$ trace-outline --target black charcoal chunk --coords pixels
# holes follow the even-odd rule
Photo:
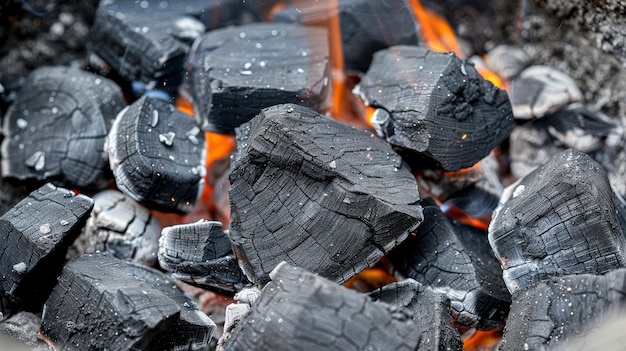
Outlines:
[[[111,127],[115,115],[125,106],[121,90],[115,83],[108,79],[77,68],[57,66],[39,68],[29,75],[16,100],[10,108],[3,121],[3,131],[5,138],[2,143],[2,176],[24,180],[47,181],[57,180],[66,186],[84,188],[101,188],[105,185],[106,153],[104,149],[105,138]]]
[[[417,350],[420,335],[415,329],[419,327],[408,308],[372,301],[368,296],[343,287],[300,268],[290,266],[283,262],[271,274],[272,281],[262,291],[261,296],[257,299],[248,315],[239,322],[224,346],[224,351],[247,350],[297,350]]]
[[[86,243],[86,253],[92,253],[98,251],[109,252],[118,258],[144,264],[152,267],[156,262],[161,228],[156,218],[152,216],[151,211],[142,206],[126,195],[116,190],[107,190],[97,193],[93,198],[95,205],[85,228],[84,239]]]
[[[370,293],[370,297],[374,300],[397,306],[402,306],[408,308],[411,312],[413,316],[413,320],[419,325],[416,329],[416,333],[420,334],[417,350],[462,350],[463,344],[459,331],[453,328],[451,322],[451,316],[449,310],[450,302],[445,294],[436,292],[412,279],[407,279],[402,281],[387,285]]]
[[[406,1],[400,0],[375,1],[365,0],[337,0],[339,1],[311,2],[305,2],[290,5],[276,12],[273,19],[276,22],[302,23],[306,25],[318,25],[329,21],[331,16],[338,16],[340,24],[341,47],[343,51],[345,69],[365,72],[371,63],[373,54],[377,51],[395,45],[417,45],[419,26],[411,8]]]
[[[118,259],[107,253],[100,254],[87,254],[71,260],[64,268],[57,285],[46,302],[42,319],[42,332],[58,349],[69,350],[205,350],[209,341],[216,328],[212,320],[198,309],[192,299],[176,286],[174,282],[162,273],[144,266],[134,264]]]
[[[262,284],[268,282],[268,274],[281,260],[302,267],[336,282],[343,283],[360,271],[375,264],[383,255],[405,239],[421,222],[423,218],[415,179],[408,167],[389,145],[366,131],[338,122],[307,108],[290,103],[264,109],[257,117],[237,130],[237,153],[231,164],[230,178],[232,186],[230,191],[231,219],[229,236],[244,272],[253,283]]]
[[[397,46],[375,53],[372,65],[355,90],[367,104],[378,109],[372,121],[379,132],[393,145],[406,150],[409,154],[416,153],[433,161],[444,169],[450,171],[471,166],[483,158],[509,134],[513,126],[513,117],[510,103],[506,93],[481,77],[470,61],[462,60],[450,53],[437,53],[421,47],[405,46]]]
[[[510,293],[527,288],[553,276],[588,273],[601,274],[625,266],[625,240],[616,215],[616,211],[606,173],[600,165],[585,154],[570,149],[556,155],[542,166],[506,189],[501,201],[502,205],[495,213],[489,229],[489,241],[504,270],[503,276]]]
[[[159,244],[159,263],[164,269],[173,272],[173,277],[193,285],[219,292],[235,293],[250,284],[240,268],[231,246],[230,240],[223,230],[221,222],[201,220],[195,223],[178,225],[163,228]]]
[[[203,128],[218,132],[233,132],[236,127],[253,118],[263,108],[284,103],[296,103],[321,111],[327,107],[327,101],[330,90],[330,72],[327,31],[322,28],[273,23],[260,23],[226,28],[209,32],[204,35],[195,43],[187,64],[189,70],[183,92],[193,102],[197,120],[202,122]]]
[[[502,278],[502,270],[491,249],[486,232],[456,223],[447,218],[431,198],[426,198],[420,203],[424,209],[424,221],[413,235],[389,253],[387,257],[398,273],[405,277],[414,279],[438,292],[445,293],[451,302],[451,312],[457,324],[482,330],[488,330],[503,326],[511,302],[509,293]]]
[[[157,99],[142,97],[129,106],[117,116],[108,138],[109,162],[119,189],[127,195],[148,207],[164,211],[185,213],[191,211],[198,198],[203,186],[203,177],[205,173],[205,136],[190,116],[176,109],[173,105]]]
[[[511,316],[507,321],[502,340],[499,347],[500,351],[517,350],[553,350],[567,341],[582,336],[589,331],[589,327],[599,327],[598,323],[604,317],[616,313],[623,313],[626,307],[626,269],[619,269],[603,275],[582,274],[553,277],[530,288],[514,294],[511,309]],[[584,348],[589,351],[596,348]]]
[[[0,218],[0,265],[1,273],[0,286],[2,294],[14,302],[23,302],[34,307],[43,302],[52,288],[63,266],[65,253],[70,244],[76,239],[85,223],[93,206],[93,200],[83,195],[75,195],[72,191],[54,186],[48,183],[30,194]]]

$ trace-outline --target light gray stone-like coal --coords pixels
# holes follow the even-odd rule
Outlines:
[[[317,275],[289,265],[283,262],[271,274],[272,283],[267,284],[247,315],[236,326],[230,338],[225,342],[224,351],[251,350],[323,350],[417,350],[422,335],[419,331],[420,325],[414,320],[411,310],[403,306],[396,306],[380,302],[374,302],[368,296],[338,285]]]
[[[4,118],[3,125],[4,139],[2,143],[2,176],[21,180],[50,181],[58,181],[69,187],[90,188],[100,188],[105,185],[106,153],[104,149],[105,138],[111,127],[114,117],[125,105],[120,87],[111,80],[77,68],[55,66],[39,68],[30,74]]]
[[[157,259],[158,245],[161,228],[156,218],[152,216],[151,211],[141,205],[128,196],[116,190],[106,190],[93,195],[94,205],[93,210],[85,228],[84,239],[87,248],[86,252],[90,253],[98,251],[109,252],[118,258],[132,261],[150,266],[154,265]]]
[[[305,268],[341,284],[360,271],[375,264],[383,255],[405,239],[423,220],[415,178],[409,168],[388,144],[366,131],[338,122],[302,106],[286,104],[265,109],[250,122],[241,126],[237,132],[237,152],[231,164],[231,220],[229,236],[245,273],[254,284],[265,284],[269,279],[268,274],[281,260]]]
[[[54,284],[63,267],[66,250],[79,234],[86,221],[93,206],[93,200],[83,195],[76,195],[69,190],[47,184],[32,192],[0,218],[0,271],[2,278],[0,282],[1,293],[12,302],[23,302],[28,306],[37,307],[37,303],[43,303]]]
[[[70,261],[64,268],[57,285],[46,302],[42,318],[41,332],[59,349],[68,350],[205,350],[209,341],[216,328],[212,320],[199,310],[194,302],[165,275],[159,271],[118,259],[109,254],[86,254]]]
[[[470,61],[462,60],[450,53],[438,53],[418,46],[395,46],[376,53],[371,66],[355,90],[369,106],[378,108],[371,121],[380,133],[393,145],[428,158],[444,169],[450,171],[471,166],[487,155],[508,136],[513,126],[513,115],[507,94],[480,76]]]
[[[231,246],[230,240],[223,230],[220,222],[202,220],[196,223],[184,224],[163,228],[159,243],[159,263],[164,269],[173,272],[173,277],[193,285],[220,292],[233,293],[250,284],[240,268]]]
[[[489,229],[489,241],[504,270],[503,277],[511,293],[528,288],[550,277],[581,273],[602,274],[625,266],[626,262],[624,255],[626,242],[618,221],[606,172],[598,163],[585,154],[570,149],[556,155],[542,166],[506,189],[502,199],[502,206],[495,214]]]
[[[277,23],[260,23],[221,29],[208,32],[195,42],[186,64],[188,70],[183,92],[193,103],[196,119],[203,124],[203,129],[232,133],[236,127],[253,118],[263,108],[284,103],[296,103],[321,111],[327,107],[331,83],[328,44],[328,32],[323,28]]]
[[[129,106],[118,115],[108,137],[107,145],[109,154],[109,160],[118,188],[133,199],[149,207],[163,211],[185,213],[191,211],[197,200],[203,187],[203,177],[205,173],[205,156],[206,150],[204,134],[195,123],[192,117],[178,110],[171,104],[154,98],[142,97]]]
[[[503,325],[508,313],[510,302],[510,295],[502,278],[502,269],[493,255],[486,232],[456,223],[446,217],[432,198],[426,198],[420,202],[424,210],[424,221],[416,231],[415,236],[411,236],[388,254],[387,257],[399,274],[405,277],[414,279],[434,290],[446,294],[451,302],[451,312],[456,324],[483,330],[494,329]]]

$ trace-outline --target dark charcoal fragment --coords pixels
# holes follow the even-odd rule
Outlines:
[[[594,326],[606,316],[616,313],[623,314],[626,307],[626,269],[619,269],[603,275],[582,274],[553,277],[530,288],[513,294],[510,317],[507,322],[499,349],[503,351],[514,350],[553,350],[566,341],[589,332],[589,327]],[[598,348],[585,348],[590,350]]]
[[[173,105],[157,99],[142,97],[118,115],[108,137],[109,162],[119,189],[135,200],[149,207],[164,211],[189,212],[193,207],[203,187],[203,176],[205,172],[205,137],[191,117],[177,110]]]
[[[234,255],[229,238],[226,233],[221,230],[222,226],[220,222],[203,220],[195,223],[172,226],[163,228],[159,244],[159,261],[162,267],[170,271],[174,272],[173,277],[193,285],[220,292],[227,292],[232,293],[240,290],[246,285],[250,284],[241,270]]]
[[[343,283],[360,271],[375,264],[383,255],[405,239],[423,220],[415,179],[408,167],[388,144],[365,131],[341,123],[301,106],[287,104],[266,108],[254,119],[237,130],[238,151],[231,165],[231,220],[229,237],[246,275],[255,284],[265,284],[268,280],[268,273],[283,260],[311,271],[336,282]]]
[[[70,187],[89,188],[101,188],[104,184],[106,157],[104,143],[115,116],[125,105],[120,88],[113,81],[79,69],[59,66],[39,68],[29,75],[25,84],[3,121],[3,132],[5,136],[2,145],[2,176],[20,179],[30,179],[38,181],[51,180],[59,180]]]
[[[329,21],[330,17],[338,15],[340,24],[341,38],[345,69],[365,72],[371,63],[373,54],[377,51],[395,45],[418,45],[418,24],[411,8],[406,1],[400,0],[375,1],[367,0],[337,0],[339,1],[307,2],[301,2],[277,11],[274,17],[274,22],[298,22],[307,25],[318,25]]]
[[[626,243],[619,225],[606,173],[600,165],[585,154],[569,149],[554,156],[541,167],[507,188],[502,199],[503,205],[494,216],[489,229],[489,241],[504,270],[504,279],[510,292],[525,289],[545,279],[555,276],[586,273],[601,274],[625,266],[624,252]]]
[[[189,57],[187,66],[190,70],[184,92],[193,102],[197,120],[202,121],[204,128],[218,132],[233,132],[236,127],[253,118],[263,108],[283,103],[296,103],[319,110],[324,110],[330,89],[330,71],[327,32],[324,28],[306,27],[296,25],[269,23],[261,23],[222,29],[208,32],[197,41]]]
[[[416,330],[420,335],[417,350],[462,350],[463,344],[459,331],[453,328],[451,324],[451,316],[449,310],[450,302],[445,294],[436,292],[429,288],[412,279],[408,279],[396,283],[392,283],[370,293],[370,297],[376,301],[387,303],[396,306],[402,306],[407,308],[412,312],[414,321],[419,324]]]
[[[370,69],[355,90],[368,105],[379,108],[372,121],[391,144],[431,158],[445,170],[455,170],[471,166],[484,157],[508,135],[513,126],[513,115],[506,92],[498,89],[480,76],[471,62],[457,58],[454,54],[438,53],[420,47],[396,46],[376,53]]]
[[[46,184],[21,201],[0,218],[0,267],[1,273],[0,286],[2,294],[14,302],[24,302],[34,307],[43,302],[52,288],[63,266],[65,252],[70,244],[76,239],[85,223],[93,206],[93,200],[83,195],[75,195],[69,190]]]
[[[388,254],[388,259],[402,276],[414,279],[436,291],[446,294],[451,302],[451,312],[457,324],[484,330],[489,330],[501,326],[506,318],[511,300],[509,294],[502,278],[502,270],[489,245],[487,233],[471,227],[454,223],[443,214],[435,202],[429,197],[420,202],[424,210],[424,221],[417,230],[415,236],[411,236]]]
[[[413,320],[411,311],[404,307],[371,301],[368,296],[343,287],[300,268],[290,266],[283,262],[271,273],[272,282],[264,288],[261,295],[252,306],[252,310],[236,327],[231,337],[225,344],[224,351],[244,350],[417,350],[420,334],[416,332],[417,322]]]
[[[216,327],[212,320],[199,310],[194,302],[167,277],[158,271],[118,259],[109,254],[87,254],[71,260],[65,267],[55,288],[46,303],[42,319],[42,333],[61,350],[205,350]]]
[[[158,243],[161,229],[158,222],[151,212],[126,195],[116,190],[106,190],[94,195],[94,208],[85,228],[84,239],[86,243],[86,254],[99,251],[112,253],[115,257],[151,266],[155,264],[157,259]]]

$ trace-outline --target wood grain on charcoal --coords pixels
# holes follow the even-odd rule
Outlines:
[[[600,165],[585,154],[569,149],[554,156],[543,165],[508,188],[502,199],[503,204],[494,216],[489,229],[489,241],[504,270],[504,278],[511,293],[525,289],[553,276],[582,273],[601,274],[625,266],[625,240],[616,215],[616,211],[606,173]]]
[[[281,261],[303,267],[332,280],[342,283],[365,268],[373,265],[387,252],[408,236],[423,220],[415,179],[408,167],[389,145],[368,132],[338,122],[302,106],[287,104],[266,108],[250,122],[237,129],[237,153],[231,164],[231,219],[229,236],[241,265],[249,279],[258,285],[268,282],[268,273]]]
[[[57,66],[39,68],[31,73],[5,117],[3,123],[3,131],[5,138],[2,143],[2,176],[24,180],[49,181],[56,180],[70,187],[89,188],[101,188],[104,184],[106,161],[104,143],[115,116],[125,106],[121,90],[113,81],[77,68]]]
[[[75,195],[69,190],[47,184],[33,192],[7,212],[0,219],[0,268],[1,272],[0,287],[2,294],[14,302],[23,302],[36,307],[38,303],[42,303],[53,286],[63,266],[63,259],[68,246],[75,240],[86,221],[93,206],[93,200],[83,195]]]
[[[129,106],[118,115],[108,137],[109,162],[119,189],[127,195],[148,207],[168,212],[180,212],[185,213],[191,211],[198,198],[203,186],[203,178],[205,171],[205,138],[191,116],[179,111],[171,104],[154,98],[142,97]]]
[[[227,235],[223,230],[220,222],[202,220],[195,223],[178,225],[163,228],[159,243],[159,262],[164,269],[173,272],[173,277],[193,285],[220,292],[234,293],[240,290],[246,285],[250,285],[238,264]]]
[[[415,236],[411,236],[389,253],[387,257],[398,273],[405,277],[414,279],[434,290],[446,294],[451,302],[451,312],[457,324],[484,330],[490,330],[503,325],[511,302],[509,293],[502,278],[502,271],[490,248],[486,232],[470,227],[454,223],[443,214],[432,198],[426,198],[420,202],[424,210],[424,221],[418,228]]]
[[[212,320],[197,309],[195,303],[166,276],[158,271],[118,259],[109,254],[87,254],[71,260],[64,268],[57,284],[46,303],[42,319],[42,333],[62,350],[205,350],[216,327]]]
[[[235,128],[254,117],[263,108],[283,103],[296,103],[321,111],[327,107],[327,101],[330,90],[330,72],[327,31],[320,28],[278,23],[260,23],[221,29],[209,32],[200,37],[193,47],[186,65],[188,70],[184,92],[193,102],[197,119],[203,123],[203,128],[218,132],[232,133]]]
[[[471,62],[459,59],[451,53],[437,53],[421,47],[396,46],[376,53],[370,68],[357,87],[357,92],[369,106],[378,108],[383,117],[373,121],[392,145],[429,157],[446,170],[455,170],[471,166],[484,157],[509,134],[513,126],[513,117],[510,103],[505,91],[500,90],[480,76]]]

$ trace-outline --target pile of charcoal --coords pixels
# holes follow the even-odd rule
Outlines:
[[[10,97],[2,120],[0,224],[0,330],[12,339],[37,350],[461,350],[476,331],[495,331],[499,350],[543,350],[589,343],[590,330],[625,306],[626,258],[626,139],[621,124],[585,104],[582,92],[568,75],[547,66],[531,65],[520,49],[496,46],[485,59],[464,59],[420,46],[419,24],[403,0],[376,3],[365,0],[339,1],[337,7],[250,2],[189,0],[185,2],[110,0],[99,3],[82,66],[40,66],[2,94]],[[351,96],[372,111],[367,130],[329,116],[334,79],[329,31],[320,25],[339,16],[345,69],[359,73]],[[223,160],[228,164],[228,223],[221,223],[203,211],[212,149],[207,140],[211,132],[234,136],[237,149]],[[208,316],[191,292],[194,288],[229,298],[223,314]],[[382,268],[394,282],[359,290],[348,286],[371,268]],[[484,64],[506,81],[506,90],[494,86],[478,72]],[[180,223],[163,226],[158,220],[173,215]],[[191,222],[191,213],[204,219]],[[186,113],[180,101],[192,106]]]

